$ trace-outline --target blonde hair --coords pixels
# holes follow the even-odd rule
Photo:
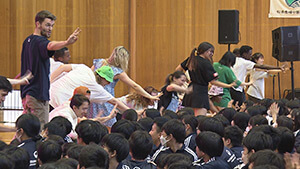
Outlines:
[[[120,46],[116,47],[113,51],[113,52],[111,56],[113,58],[109,58],[114,62],[109,63],[112,65],[116,67],[118,67],[122,69],[124,71],[126,71],[128,68],[129,57],[129,53],[127,49],[126,48],[122,46]]]
[[[141,107],[146,108],[153,103],[152,102],[150,99],[149,99],[135,92],[133,93],[128,95],[128,97],[126,99],[127,102],[135,101],[135,105],[138,106],[143,106]],[[158,92],[155,88],[151,86],[148,86],[144,88],[145,91],[151,95],[153,94],[151,93],[158,93]]]
[[[101,77],[97,74],[96,70],[94,73],[95,77],[97,83],[101,85]]]

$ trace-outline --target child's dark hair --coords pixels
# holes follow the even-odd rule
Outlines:
[[[8,81],[6,77],[2,76],[0,76],[0,89],[5,90],[3,91],[11,92],[12,90],[12,86],[10,82]]]
[[[262,115],[259,114],[259,115],[252,116],[249,121],[249,124],[254,127],[254,126],[265,125],[263,124],[268,124],[268,122],[266,118]]]
[[[222,122],[217,119],[213,117],[209,117],[207,118],[198,124],[198,128],[201,132],[205,131],[209,131],[214,132],[218,134],[222,137],[224,137],[224,127],[222,123]]]
[[[244,53],[248,53],[251,49],[252,51],[252,47],[248,46],[249,45],[245,45],[241,47],[240,50],[240,56],[244,55],[242,54]]]
[[[224,137],[226,139],[230,139],[231,141],[232,146],[234,147],[238,147],[242,146],[243,134],[243,132],[239,127],[235,126],[229,126],[225,128]]]
[[[277,147],[278,152],[281,154],[283,154],[287,152],[290,153],[293,151],[295,143],[295,137],[293,132],[289,129],[285,127],[278,127],[278,129],[280,133],[280,141]]]
[[[253,62],[257,63],[257,60],[260,58],[264,58],[264,56],[260,53],[256,53],[252,55],[251,60]]]
[[[164,131],[168,135],[172,134],[176,141],[176,142],[180,143],[184,143],[185,137],[186,137],[186,133],[184,124],[180,121],[176,119],[173,119],[168,121],[162,126],[161,130]]]
[[[273,127],[269,125],[262,125],[258,126],[255,126],[250,132],[250,133],[254,132],[258,132],[260,131],[264,133],[265,134],[270,136],[272,140],[272,148],[270,149],[275,150],[276,150],[280,141],[280,131],[276,128]]]
[[[38,156],[38,157],[41,161],[44,165],[44,163],[55,162],[60,159],[62,154],[62,150],[61,146],[57,143],[53,141],[49,140],[42,142],[39,146],[37,150]]]
[[[78,135],[78,138],[82,138],[83,142],[86,144],[93,142],[97,144],[100,143],[101,139],[107,134],[108,134],[108,129],[103,125],[97,121],[87,120],[83,120],[76,126],[75,130]]]
[[[224,148],[224,144],[221,136],[216,133],[209,131],[203,131],[205,132],[201,132],[196,138],[196,142],[197,146],[199,149],[200,150],[209,156],[210,158],[215,157],[221,156],[222,153]]]
[[[173,73],[168,75],[166,79],[165,84],[168,85],[173,81],[173,78],[177,79],[181,77],[182,76],[187,76],[183,73],[185,72],[180,71],[176,71]]]
[[[242,112],[238,112],[240,113],[236,113],[233,118],[234,124],[238,126],[241,130],[245,131],[245,130],[248,125],[248,123],[250,119],[250,115],[246,113]]]
[[[202,54],[211,48],[215,49],[213,48],[215,47],[211,44],[207,42],[202,42],[198,47],[198,49],[194,48],[191,53],[188,62],[187,60],[187,65],[185,66],[187,66],[189,70],[196,70],[194,69],[198,66],[196,60],[196,56],[198,56]],[[212,62],[212,60],[209,61]]]
[[[122,134],[116,133],[111,133],[107,135],[103,137],[103,138],[101,141],[101,145],[103,146],[107,146],[109,150],[107,150],[113,152],[116,151],[116,158],[119,163],[124,160],[128,156],[129,152],[129,144],[127,140]]]
[[[4,150],[4,154],[5,152],[10,158],[15,165],[14,169],[20,169],[18,168],[27,169],[29,168],[29,162],[30,158],[28,153],[25,149],[18,147],[13,146],[9,146],[8,148]]]
[[[249,157],[249,163],[252,163],[254,167],[267,164],[275,166],[279,168],[280,169],[285,169],[285,161],[282,156],[275,152],[270,150],[262,150],[255,153]]]
[[[193,132],[196,132],[196,129],[198,125],[198,122],[196,117],[192,115],[187,115],[183,117],[183,121],[187,126],[187,124],[190,125],[191,128]]]
[[[82,145],[76,144],[69,148],[67,152],[68,158],[70,158],[74,159],[78,161],[79,159],[79,157],[80,153],[84,146]]]
[[[69,134],[72,130],[72,125],[70,121],[64,117],[60,116],[57,116],[53,118],[50,122],[56,123],[60,125],[61,127],[64,126],[65,130],[65,136]]]
[[[132,121],[137,121],[138,117],[138,116],[137,112],[133,109],[128,109],[124,111],[122,115],[122,119],[126,119]]]
[[[256,152],[260,150],[268,149],[272,149],[273,145],[272,139],[271,136],[268,135],[260,131],[256,131],[256,132],[251,131],[243,140],[243,146],[244,146],[248,149],[248,153],[249,152],[253,150]]]
[[[153,145],[153,143],[152,138],[148,132],[144,131],[137,130],[139,131],[135,131],[130,137],[129,142],[130,151],[132,155],[132,157],[138,160],[144,160],[150,153],[152,149]]]
[[[236,57],[232,52],[228,51],[222,56],[222,57],[219,62],[221,64],[228,67],[232,67],[235,63],[236,61]]]
[[[278,128],[279,126],[286,127],[292,131],[293,131],[294,125],[293,121],[292,119],[287,117],[288,116],[282,115],[278,117],[277,120]]]
[[[20,115],[16,121],[16,127],[17,129],[21,129],[22,128],[26,135],[31,138],[34,140],[32,141],[36,141],[41,139],[41,136],[39,135],[40,129],[40,122],[38,118],[35,115],[31,114],[22,114],[21,117]]]
[[[119,133],[121,134],[128,140],[131,134],[135,131],[136,131],[136,127],[134,123],[131,121],[124,119],[122,119],[113,124],[113,126],[111,128],[111,133]]]
[[[237,112],[235,109],[231,108],[225,108],[221,110],[220,109],[219,114],[221,114],[226,118],[227,118],[230,123],[233,119],[233,117]]]

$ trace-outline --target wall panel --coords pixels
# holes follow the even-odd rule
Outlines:
[[[253,53],[260,52],[264,54],[265,58],[265,64],[276,65],[277,61],[272,56],[272,46],[271,31],[280,26],[287,26],[300,25],[300,19],[272,19],[268,18],[269,0],[247,0],[245,1],[231,0],[214,1],[210,0],[166,1],[153,0],[151,1],[137,1],[139,8],[137,11],[137,55],[143,55],[142,58],[137,58],[136,63],[141,68],[148,66],[152,70],[147,69],[138,73],[137,80],[142,82],[143,86],[151,82],[154,86],[158,88],[162,86],[165,78],[168,73],[172,73],[177,65],[189,55],[192,48],[197,47],[201,42],[206,41],[211,42],[215,47],[214,61],[218,61],[227,49],[227,45],[218,45],[218,10],[223,9],[237,9],[240,13],[240,30],[241,40],[239,44],[235,45],[231,45],[231,50],[242,45],[249,45],[253,47]],[[290,89],[291,85],[290,70],[281,75],[281,90]],[[266,97],[272,98],[272,77],[266,80]],[[275,95],[278,99],[278,86],[276,78],[275,85]],[[295,74],[300,71],[299,64],[297,61],[295,64]],[[295,87],[299,87],[299,78],[295,77]]]
[[[65,40],[78,26],[83,30],[77,42],[69,47],[71,55],[71,63],[83,63],[89,66],[92,66],[92,60],[96,58],[105,58],[109,57],[111,52],[115,46],[120,45],[129,48],[129,0],[89,0],[85,1],[77,0],[72,1],[66,0],[54,0],[50,1],[42,0],[10,0],[12,1],[4,0],[0,2],[1,15],[3,18],[1,21],[0,34],[3,39],[0,43],[1,58],[0,67],[1,76],[2,75],[9,77],[15,77],[20,71],[21,52],[23,40],[34,31],[34,18],[37,12],[44,9],[51,11],[57,18],[50,40]],[[120,82],[116,90],[118,96],[126,94],[129,88]]]
[[[300,25],[300,19],[268,19],[269,0],[224,0],[220,1],[212,0],[140,0],[136,1],[124,0],[53,0],[49,1],[43,0],[1,0],[0,5],[0,13],[2,17],[0,27],[0,34],[2,38],[0,45],[0,74],[9,77],[14,77],[20,70],[20,55],[22,42],[34,29],[34,17],[37,12],[46,8],[58,17],[50,40],[65,40],[78,26],[83,30],[77,43],[69,47],[72,55],[71,63],[84,63],[91,67],[93,58],[108,58],[113,48],[118,45],[122,45],[130,49],[133,39],[136,44],[136,50],[133,54],[131,64],[135,66],[128,71],[129,75],[134,73],[134,79],[143,86],[151,85],[157,88],[162,87],[166,76],[174,71],[175,67],[188,56],[193,48],[198,46],[201,41],[208,41],[215,45],[215,53],[214,60],[218,61],[227,49],[227,45],[218,45],[218,9],[237,9],[240,13],[240,26],[241,42],[236,45],[231,45],[231,49],[246,44],[253,47],[253,52],[260,52],[264,54],[266,64],[276,65],[277,61],[272,56],[272,46],[271,31],[280,26],[287,26]],[[290,71],[281,75],[281,86],[282,90],[291,88]],[[130,3],[136,3],[136,24],[131,26],[130,13],[132,9]],[[128,87],[120,82],[116,88],[116,94],[120,96],[128,92]],[[266,80],[266,97],[272,97],[272,77]],[[295,62],[295,74],[300,71],[299,63]],[[300,88],[299,83],[300,79],[295,76],[295,87]],[[136,29],[135,34],[130,34],[130,29]],[[278,89],[276,80],[276,95],[278,99]]]

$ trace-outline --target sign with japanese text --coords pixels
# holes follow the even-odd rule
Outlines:
[[[270,0],[270,9],[269,18],[300,18],[300,0]]]

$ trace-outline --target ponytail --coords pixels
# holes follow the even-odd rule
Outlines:
[[[211,48],[214,49],[214,46],[208,42],[202,42],[198,47],[198,49],[194,48],[191,53],[186,65],[187,69],[191,71],[195,70],[198,65],[197,64],[196,60],[196,56],[198,56],[202,54]],[[207,59],[212,63],[212,58],[204,58]]]
[[[173,74],[169,74],[166,79],[165,82],[166,85],[170,85],[170,84],[173,80]]]
[[[184,72],[180,71],[176,71],[172,74],[169,74],[166,79],[166,83],[165,81],[166,85],[170,85],[170,84],[173,80],[173,78],[177,79],[184,75],[185,76]]]
[[[198,56],[198,53],[196,48],[194,48],[191,53],[189,58],[187,62],[187,65],[186,65],[189,71],[190,70],[195,70],[196,66],[197,68],[197,63],[195,59],[196,59],[196,56]]]

